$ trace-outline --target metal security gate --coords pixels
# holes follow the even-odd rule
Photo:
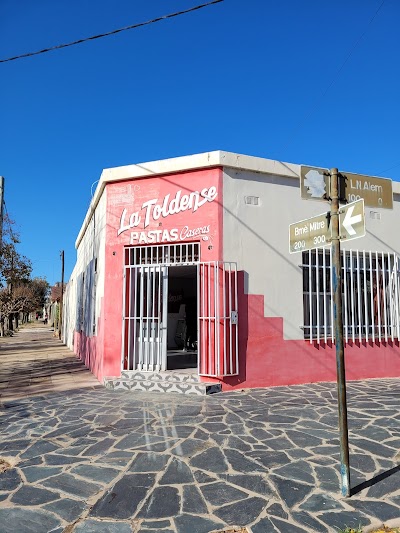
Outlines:
[[[218,377],[237,375],[239,371],[238,354],[238,312],[237,269],[235,263],[219,262],[199,262],[199,242],[175,245],[135,247],[125,249],[125,282],[123,300],[123,324],[122,371],[161,371],[167,368],[168,283],[169,267],[197,266],[198,370],[200,375]]]
[[[238,311],[237,270],[235,263],[219,262],[203,262],[198,265],[198,287],[199,343],[199,374],[205,376],[220,377],[239,374],[238,350]]]
[[[182,266],[197,265],[199,257],[200,243],[187,243],[175,245],[162,245],[131,247],[125,249],[125,265],[124,270],[125,286],[123,298],[123,326],[122,371],[129,371],[139,370],[144,371],[155,371],[166,370],[167,364],[167,335],[168,313],[168,266]]]
[[[153,265],[149,266],[132,266],[125,269],[124,327],[123,348],[123,370],[157,371],[166,369],[167,305],[164,297],[168,291],[168,278],[167,267],[160,265]]]

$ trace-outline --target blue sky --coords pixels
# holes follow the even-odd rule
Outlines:
[[[5,176],[5,198],[8,212],[16,221],[22,240],[19,250],[33,261],[34,276],[45,276],[51,284],[61,279],[60,249],[65,250],[67,280],[77,257],[74,244],[90,201],[92,185],[105,168],[219,149],[291,162],[339,169],[400,180],[399,34],[400,1],[386,0],[371,24],[371,20],[383,0],[278,0],[226,0],[222,3],[186,15],[69,48],[11,62],[0,64],[0,175]],[[203,3],[191,0],[0,0],[0,59],[45,48],[144,21]]]

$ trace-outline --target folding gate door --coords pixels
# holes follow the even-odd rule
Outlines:
[[[123,370],[157,371],[166,369],[167,317],[168,271],[167,267],[162,265],[138,266],[125,266],[124,322],[123,327]]]
[[[198,264],[198,299],[199,333],[198,337],[199,353],[199,374],[205,376],[220,377],[239,374],[238,351],[238,310],[237,271],[235,263],[219,262],[204,262]]]

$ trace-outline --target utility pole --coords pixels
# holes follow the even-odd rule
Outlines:
[[[350,477],[349,458],[348,435],[347,406],[344,349],[342,307],[342,275],[340,241],[339,214],[340,207],[339,204],[339,180],[337,168],[331,168],[331,209],[332,247],[332,271],[334,306],[333,305],[336,354],[337,378],[338,410],[340,438],[341,482],[342,496],[346,497],[350,497]]]
[[[61,263],[62,267],[61,268],[61,290],[60,301],[59,320],[59,338],[61,341],[62,333],[62,324],[63,298],[64,278],[64,251],[63,249],[60,253]]]
[[[0,251],[1,253],[2,246],[3,226],[3,215],[4,195],[4,177],[0,176]]]

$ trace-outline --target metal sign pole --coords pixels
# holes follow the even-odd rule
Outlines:
[[[334,323],[336,354],[337,376],[338,410],[340,437],[341,482],[342,495],[346,497],[350,496],[350,479],[347,414],[346,387],[343,332],[342,303],[342,277],[339,224],[339,202],[338,169],[334,167],[331,171],[331,217],[332,239],[332,251],[333,287],[334,305],[333,309],[334,315]]]

